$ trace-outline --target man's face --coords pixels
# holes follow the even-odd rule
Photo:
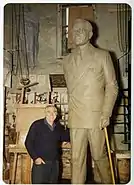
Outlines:
[[[54,123],[54,119],[55,120],[57,115],[57,111],[56,108],[52,107],[48,107],[46,110],[46,119],[47,121],[52,123],[53,121]]]
[[[75,45],[76,43],[76,46],[78,46],[86,44],[89,40],[89,31],[85,29],[83,25],[81,24],[75,24],[73,28],[73,33],[72,31],[73,35],[73,41]]]

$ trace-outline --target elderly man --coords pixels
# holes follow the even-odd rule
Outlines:
[[[111,176],[109,168],[109,164],[106,151],[105,144],[105,137],[103,128],[109,126],[109,119],[112,114],[112,111],[117,97],[118,89],[115,73],[111,58],[108,52],[94,47],[89,41],[93,34],[91,25],[87,20],[77,19],[74,24],[72,31],[73,37],[73,42],[76,47],[68,56],[66,56],[63,62],[63,66],[68,93],[69,99],[69,116],[68,125],[70,129],[70,135],[72,150],[72,183],[85,183],[86,175],[86,167],[87,147],[88,141],[89,143],[92,157],[97,168],[100,176],[101,182],[97,183],[111,183]]]
[[[29,154],[33,160],[32,175],[32,184],[48,184],[52,183],[53,184],[58,182],[59,170],[59,150],[58,152],[59,146],[59,141],[69,141],[69,135],[68,130],[65,131],[61,125],[55,122],[56,117],[57,115],[57,111],[56,107],[53,106],[55,105],[47,105],[45,109],[45,118],[38,120],[35,121],[31,126],[29,130],[26,138],[25,145],[27,149]]]

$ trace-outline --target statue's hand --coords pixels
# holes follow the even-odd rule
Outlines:
[[[109,117],[103,116],[101,116],[100,123],[100,130],[101,130],[106,127],[110,124],[110,120]]]

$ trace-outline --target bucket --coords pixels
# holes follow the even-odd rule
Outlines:
[[[130,179],[130,159],[125,159],[121,158],[123,159],[118,159],[118,168],[119,182],[122,183],[128,183]]]
[[[131,156],[130,151],[120,151],[116,153],[117,165],[118,170],[117,168],[118,175],[119,183],[128,183],[130,180],[130,172],[131,166],[130,168],[131,164]]]

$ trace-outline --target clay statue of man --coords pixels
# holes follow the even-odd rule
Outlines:
[[[106,184],[111,183],[111,176],[108,159],[106,151],[105,142],[105,137],[103,128],[109,126],[109,118],[111,117],[113,108],[117,97],[118,92],[118,88],[114,69],[111,58],[108,52],[101,49],[95,48],[89,41],[93,34],[91,25],[87,20],[77,19],[74,23],[72,31],[73,37],[73,42],[76,47],[63,61],[63,66],[68,93],[69,101],[69,111],[68,126],[70,129],[71,142],[72,150],[72,183],[78,183],[82,184],[85,183],[86,175],[86,169],[87,147],[88,141],[90,147],[92,159],[94,160],[94,163],[97,167],[100,176],[101,182],[97,182]]]

